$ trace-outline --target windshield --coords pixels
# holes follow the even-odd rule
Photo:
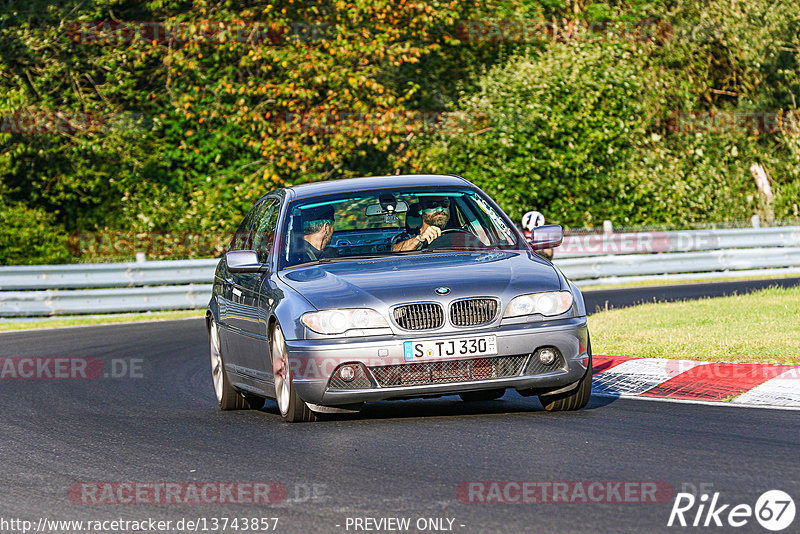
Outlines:
[[[471,250],[516,249],[520,246],[516,233],[504,216],[476,191],[468,189],[442,189],[381,190],[307,199],[294,203],[290,206],[284,234],[286,238],[280,260],[281,268],[300,264],[336,261],[349,258],[385,256],[453,250]]]

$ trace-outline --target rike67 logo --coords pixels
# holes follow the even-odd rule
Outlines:
[[[750,524],[753,518],[764,528],[771,531],[781,531],[789,527],[794,520],[796,512],[795,504],[791,496],[780,490],[770,490],[761,495],[753,506],[744,503],[735,505],[728,503],[723,504],[718,491],[711,495],[704,493],[697,498],[691,493],[677,493],[667,524],[668,527],[678,526],[683,527],[718,527],[727,526],[737,528]]]

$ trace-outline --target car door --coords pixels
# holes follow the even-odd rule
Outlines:
[[[241,292],[242,316],[241,329],[243,354],[242,363],[248,376],[257,380],[271,384],[273,379],[269,363],[267,339],[267,326],[273,298],[269,296],[262,298],[262,289],[269,278],[271,259],[270,255],[273,248],[281,205],[279,197],[267,197],[254,222],[249,244],[250,250],[256,250],[259,262],[265,265],[265,272],[241,274],[237,279],[237,287]]]
[[[230,273],[226,263],[220,273],[222,288],[217,298],[219,309],[219,324],[222,329],[221,338],[222,348],[226,358],[226,367],[230,367],[233,372],[241,363],[243,347],[241,332],[243,322],[242,295],[241,284],[238,278],[242,275],[238,273]],[[248,213],[240,224],[233,236],[229,245],[229,250],[247,250],[250,239],[251,230],[256,216],[264,205],[260,200]]]

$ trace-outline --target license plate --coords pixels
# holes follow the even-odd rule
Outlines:
[[[497,354],[496,335],[485,336],[461,338],[435,341],[410,341],[404,342],[404,357],[405,361],[412,361],[416,358],[431,357],[443,357],[468,356],[491,355]]]

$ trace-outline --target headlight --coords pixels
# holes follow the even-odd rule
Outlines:
[[[528,315],[533,314],[540,314],[546,316],[553,316],[562,314],[568,310],[572,305],[573,299],[571,292],[567,291],[558,291],[554,292],[545,292],[518,296],[511,300],[505,311],[504,317],[511,317]]]
[[[323,334],[338,334],[343,333],[351,329],[365,329],[387,327],[389,326],[385,319],[376,311],[369,309],[335,309],[306,313],[301,318],[302,323],[310,329],[315,332]]]

